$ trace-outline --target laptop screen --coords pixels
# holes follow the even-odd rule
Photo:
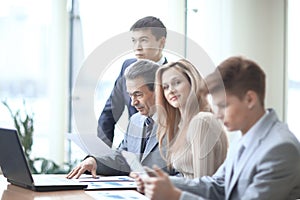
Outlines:
[[[20,184],[28,185],[32,185],[33,181],[23,150],[16,130],[0,128],[0,164],[2,171],[4,175],[8,180],[12,182],[16,182]]]
[[[2,171],[4,175],[10,183],[29,189],[37,191],[46,191],[69,190],[73,190],[82,189],[87,187],[87,183],[82,183],[78,181],[66,179],[65,177],[62,179],[58,179],[56,176],[51,178],[47,176],[35,176],[37,182],[42,184],[36,184],[33,179],[21,144],[19,138],[17,131],[13,129],[8,129],[0,128],[0,164]],[[40,181],[46,181],[42,183]]]

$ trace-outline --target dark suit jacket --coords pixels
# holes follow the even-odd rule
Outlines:
[[[104,108],[98,120],[98,129],[97,127],[98,137],[101,138],[107,145],[111,146],[113,141],[115,125],[121,116],[124,110],[125,106],[127,106],[129,117],[130,117],[137,112],[135,108],[131,105],[131,100],[127,92],[126,87],[125,79],[123,75],[127,67],[138,60],[134,58],[125,60],[122,66],[121,71],[115,82],[115,84],[110,96],[107,100]],[[167,63],[166,58],[164,64]]]

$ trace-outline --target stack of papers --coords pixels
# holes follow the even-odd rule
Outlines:
[[[94,178],[90,175],[84,175],[78,179],[79,182],[83,182],[88,184],[88,187],[84,189],[87,190],[99,190],[106,189],[104,190],[111,189],[136,189],[136,185],[135,180],[128,176],[103,176],[95,178]]]
[[[78,180],[81,182],[121,182],[125,181],[130,182],[134,182],[134,179],[128,176],[100,176],[102,177],[98,176],[97,178],[94,178],[90,175],[82,175]]]
[[[96,199],[110,200],[114,200],[118,199],[123,200],[138,200],[136,199],[143,200],[147,200],[149,199],[145,196],[137,192],[138,191],[130,191],[91,191],[85,192],[89,195]]]

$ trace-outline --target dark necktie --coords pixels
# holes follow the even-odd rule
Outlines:
[[[154,121],[151,117],[147,117],[145,120],[144,125],[144,129],[145,129],[144,133],[144,137],[142,139],[141,153],[144,153],[144,151],[148,142],[150,136],[153,128]]]

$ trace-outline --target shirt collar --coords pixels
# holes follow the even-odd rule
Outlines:
[[[157,114],[158,113],[155,113],[151,116],[144,116],[146,120],[147,117],[151,117],[154,121],[155,122],[156,122],[158,117]]]
[[[157,62],[155,62],[159,65],[163,65],[165,61],[165,57],[162,55],[161,59]]]
[[[246,131],[246,135],[245,133],[240,140],[240,144],[245,146],[245,148],[249,147],[252,143],[252,140],[255,139],[255,133],[257,133],[260,128],[263,124],[264,119],[266,118],[269,113],[269,112],[267,109],[265,113],[247,132]]]

